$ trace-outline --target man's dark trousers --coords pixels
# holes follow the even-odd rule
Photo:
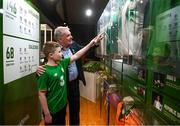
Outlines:
[[[79,112],[80,114],[80,97],[79,84],[79,80],[77,79],[69,82],[68,83],[68,97],[69,107],[70,121],[70,125],[79,125],[80,121]]]

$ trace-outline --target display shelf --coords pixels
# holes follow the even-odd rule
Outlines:
[[[47,24],[42,24],[40,25],[41,31],[41,51],[42,49],[43,44],[47,42],[48,41],[52,41],[52,35],[53,29]]]
[[[123,56],[118,54],[105,55],[97,54],[96,55],[97,57],[107,59],[111,58],[112,59],[123,59]]]
[[[124,88],[126,90],[123,92],[129,91],[127,92],[131,93],[132,96],[136,97],[137,102],[138,101],[141,101],[141,105],[143,103],[144,105],[145,99],[145,87],[142,86],[132,85],[127,84]]]
[[[127,76],[132,79],[144,85],[145,85],[146,76],[146,72],[147,70],[141,68],[136,66],[128,65],[124,64],[123,69],[123,75]]]
[[[174,99],[180,100],[180,98],[176,95],[178,94],[180,90],[180,86],[178,84],[179,80],[178,82],[178,78],[176,83],[176,80],[172,81],[173,77],[172,75],[170,78],[170,75],[160,74],[158,72],[158,75],[155,71],[153,81],[154,82],[152,86],[153,88],[154,89],[158,91],[158,92],[162,92],[162,94],[172,97]],[[168,78],[170,79],[172,80],[168,80]]]
[[[51,27],[47,24],[41,24],[41,32],[43,33],[42,36],[43,34],[42,39],[43,41],[41,42],[46,43],[48,41],[52,41],[52,31],[53,31]]]

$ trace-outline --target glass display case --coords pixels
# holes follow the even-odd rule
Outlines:
[[[101,57],[104,63],[109,70],[111,75],[116,75],[120,81],[116,82],[118,86],[116,87],[122,87],[121,93],[122,97],[131,96],[134,98],[136,107],[143,113],[143,119],[142,119],[143,124],[180,124],[180,109],[176,106],[180,106],[180,101],[179,97],[180,91],[180,45],[180,33],[179,28],[180,20],[180,0],[121,0],[123,1],[115,0],[110,0],[103,12],[97,24],[97,29],[98,33],[105,32],[106,36],[97,51],[97,55]],[[158,116],[151,118],[150,114],[148,114],[144,111],[149,111],[149,113],[153,113]]]

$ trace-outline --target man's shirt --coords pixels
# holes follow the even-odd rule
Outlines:
[[[77,69],[76,62],[71,63],[68,67],[69,77],[69,81],[73,81],[73,80],[77,79],[78,75],[78,70]],[[64,58],[67,58],[73,55],[70,49],[70,48],[65,49],[67,50],[62,49],[62,52],[64,56]]]

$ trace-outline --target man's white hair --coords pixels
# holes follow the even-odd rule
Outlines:
[[[59,41],[59,38],[60,40],[65,30],[69,30],[69,28],[68,27],[61,26],[57,27],[54,31],[54,39],[57,41]]]

